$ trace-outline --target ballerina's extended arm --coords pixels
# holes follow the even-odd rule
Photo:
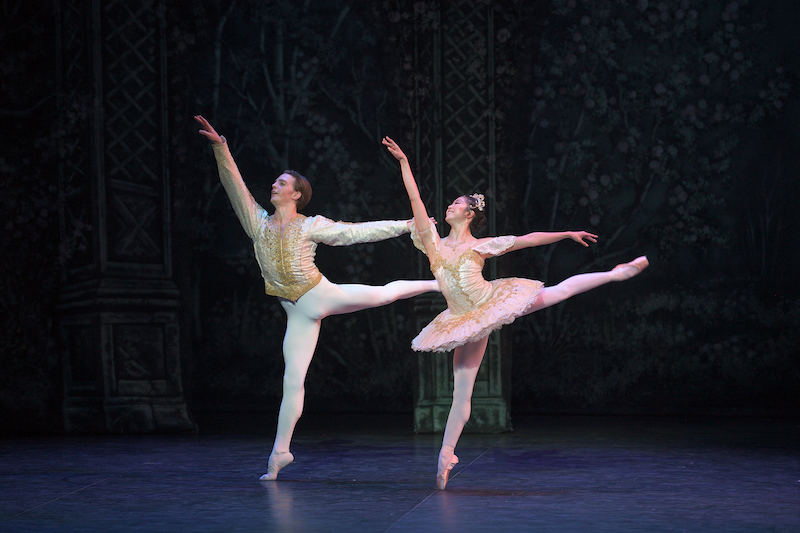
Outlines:
[[[564,231],[562,232],[532,232],[522,236],[516,237],[515,244],[506,251],[512,251],[526,248],[552,244],[565,239],[571,239],[581,244],[585,247],[588,247],[590,242],[597,243],[597,235],[589,233],[585,231]]]
[[[409,197],[417,230],[424,245],[428,256],[432,260],[435,251],[430,219],[421,197],[407,158],[395,141],[388,137],[384,137],[382,141],[389,151],[400,163],[403,181]]]

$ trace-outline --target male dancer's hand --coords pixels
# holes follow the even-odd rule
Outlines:
[[[211,143],[216,144],[221,144],[224,142],[222,138],[215,130],[205,118],[200,115],[197,115],[193,118],[202,125],[203,129],[199,130],[199,133],[207,138]]]

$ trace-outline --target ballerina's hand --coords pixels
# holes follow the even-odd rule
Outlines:
[[[404,153],[397,144],[397,143],[387,136],[382,140],[382,144],[386,146],[389,151],[397,160],[402,161],[407,159]]]
[[[221,137],[210,124],[205,118],[200,115],[197,115],[193,118],[203,126],[203,129],[199,130],[199,133],[207,138],[211,142],[214,144],[221,144],[223,141]]]
[[[568,232],[569,237],[579,243],[586,247],[589,247],[589,242],[593,243],[597,243],[597,235],[592,234],[584,231],[580,231],[576,232]]]

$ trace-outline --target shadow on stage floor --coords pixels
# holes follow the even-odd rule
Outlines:
[[[4,438],[0,443],[0,480],[3,498],[0,507],[0,532],[113,531],[160,532],[206,531],[281,532],[494,532],[759,531],[800,532],[800,457],[797,419],[594,417],[539,416],[514,418],[514,432],[492,435],[464,435],[456,451],[460,458],[445,492],[435,491],[434,483],[440,435],[413,435],[410,415],[306,415],[298,425],[292,450],[296,461],[281,472],[278,482],[256,481],[265,470],[275,424],[275,415],[198,414],[199,435],[92,436]]]

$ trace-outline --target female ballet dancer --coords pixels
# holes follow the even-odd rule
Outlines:
[[[483,194],[457,197],[447,209],[445,220],[450,226],[449,235],[443,239],[433,230],[405,154],[392,139],[385,137],[382,142],[400,163],[402,176],[412,207],[416,229],[412,229],[413,242],[428,256],[432,270],[449,307],[427,325],[411,343],[415,351],[447,351],[455,349],[453,362],[454,380],[453,400],[447,421],[439,457],[436,485],[439,490],[444,490],[451,470],[458,462],[454,449],[471,412],[471,398],[476,377],[486,349],[489,334],[520,317],[553,305],[573,296],[610,282],[628,279],[641,272],[649,263],[644,256],[606,272],[582,274],[571,277],[552,287],[544,287],[541,281],[517,278],[486,281],[481,272],[486,258],[525,248],[550,244],[569,238],[587,247],[598,236],[584,231],[550,232],[534,232],[520,237],[510,236],[477,239],[473,235],[485,222]]]
[[[379,241],[409,232],[410,221],[382,221],[352,224],[333,221],[322,216],[307,217],[297,212],[310,201],[312,190],[306,178],[294,171],[286,170],[273,182],[270,200],[275,209],[271,216],[253,199],[242,178],[225,141],[203,117],[198,115],[194,118],[203,126],[198,132],[210,140],[217,163],[220,178],[239,220],[247,235],[252,239],[256,258],[264,280],[267,294],[277,296],[287,316],[287,325],[283,343],[284,363],[283,392],[274,444],[269,458],[267,472],[259,478],[263,481],[277,479],[278,472],[295,459],[290,452],[290,442],[296,424],[302,413],[305,392],[304,382],[317,342],[322,318],[385,305],[397,300],[439,290],[436,280],[394,281],[384,286],[372,286],[351,284],[341,285],[331,283],[314,264],[315,251],[318,243],[336,246]]]

